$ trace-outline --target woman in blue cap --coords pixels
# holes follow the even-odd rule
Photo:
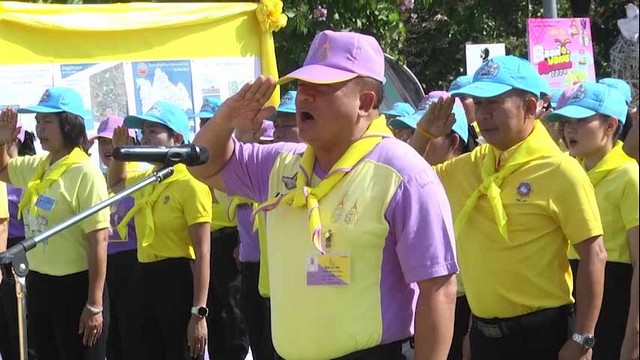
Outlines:
[[[134,282],[139,292],[138,313],[140,324],[141,347],[138,359],[163,360],[185,360],[202,357],[206,349],[207,331],[206,318],[208,314],[207,301],[210,271],[210,230],[212,198],[208,187],[191,176],[183,164],[176,164],[172,175],[161,183],[145,188],[134,195],[135,205],[118,225],[118,231],[124,232],[130,219],[134,219],[138,244],[137,253],[139,264]],[[142,145],[161,146],[175,146],[187,142],[189,134],[188,118],[184,111],[172,103],[158,101],[143,115],[125,117],[124,126],[142,129]],[[154,170],[164,165],[155,163],[155,168],[143,173],[134,175],[126,171],[125,163],[114,160],[108,170],[108,182],[112,191],[117,192],[146,178]],[[129,142],[128,128],[119,127],[114,130],[113,146],[123,146]]]
[[[548,115],[548,121],[559,121],[563,129],[563,136],[571,154],[579,159],[594,186],[604,232],[604,242],[608,257],[605,270],[605,284],[602,305],[595,332],[596,341],[593,350],[593,359],[632,359],[631,353],[638,354],[638,226],[639,222],[638,201],[639,186],[638,173],[638,164],[622,151],[622,142],[616,139],[626,120],[627,114],[627,106],[624,99],[620,93],[604,84],[586,83],[575,89],[565,106]],[[574,251],[570,251],[574,273],[580,260]],[[581,307],[579,301],[576,306]]]
[[[27,253],[31,270],[27,277],[27,310],[29,315],[28,330],[38,359],[90,359],[101,360],[105,359],[107,331],[109,323],[108,304],[105,288],[107,244],[109,223],[109,210],[105,209],[49,238]],[[25,237],[32,237],[108,198],[106,184],[100,171],[91,161],[87,154],[88,142],[83,119],[87,114],[80,96],[75,90],[63,87],[51,87],[45,91],[38,104],[19,109],[17,113],[35,113],[36,133],[43,148],[49,154],[9,158],[6,145],[16,137],[20,129],[16,127],[17,115],[12,109],[3,110],[0,122],[0,180],[25,189],[18,208],[25,225]]]

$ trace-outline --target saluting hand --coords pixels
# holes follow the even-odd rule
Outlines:
[[[230,125],[240,132],[259,134],[263,119],[267,117],[274,112],[275,108],[271,106],[265,107],[266,103],[272,95],[276,85],[274,78],[261,75],[251,83],[246,84],[235,94],[226,100],[220,107],[213,118],[228,119]]]
[[[455,122],[455,116],[452,112],[455,101],[455,98],[451,97],[445,98],[447,99],[441,97],[435,102],[430,105],[428,110],[418,122],[416,126],[436,138],[445,136],[450,133]]]
[[[22,127],[17,127],[17,114],[15,110],[11,108],[7,107],[0,114],[0,145],[6,144],[16,139]]]
[[[131,139],[128,132],[128,128],[127,128],[123,126],[119,126],[114,129],[112,140],[112,143],[114,147],[122,146],[131,145]]]

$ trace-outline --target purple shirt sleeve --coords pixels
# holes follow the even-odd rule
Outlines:
[[[430,166],[426,166],[402,180],[388,207],[385,216],[390,225],[390,236],[395,239],[396,250],[406,283],[418,282],[440,276],[452,274],[458,271],[456,260],[454,234],[450,206],[443,187],[433,170]]]
[[[232,156],[222,171],[222,176],[227,195],[245,197],[260,202],[266,201],[268,197],[269,180],[270,174],[276,160],[281,153],[302,154],[306,148],[306,144],[286,143],[280,143],[267,145],[255,144],[243,144],[234,139],[235,150]]]

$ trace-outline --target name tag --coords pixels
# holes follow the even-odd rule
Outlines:
[[[47,212],[51,212],[51,211],[55,205],[56,201],[57,200],[44,194],[39,196],[35,204],[36,208]]]
[[[350,255],[347,253],[333,253],[322,255],[318,253],[307,256],[306,265],[307,286],[347,286],[350,282]]]

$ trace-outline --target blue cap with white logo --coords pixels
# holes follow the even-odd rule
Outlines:
[[[461,89],[451,92],[451,96],[468,96],[484,98],[489,98],[498,96],[512,89],[518,89],[529,92],[537,96],[541,93],[539,75],[532,65],[526,60],[510,55],[507,56],[497,56],[486,61],[482,65],[474,74],[473,83]]]
[[[572,93],[566,105],[559,109],[547,115],[546,118],[549,121],[560,121],[568,119],[566,118],[583,119],[598,114],[615,117],[623,124],[626,120],[626,116],[628,108],[621,94],[605,85],[597,83],[583,83]]]
[[[43,94],[38,104],[25,107],[17,110],[18,113],[55,113],[66,112],[83,117],[84,118],[90,115],[90,112],[85,108],[80,94],[75,89],[64,87],[49,87]]]
[[[632,94],[630,85],[625,81],[621,79],[613,78],[604,78],[599,81],[599,83],[604,84],[613,89],[615,89],[620,92],[624,99],[627,105],[631,104],[632,98]]]
[[[451,83],[448,91],[451,92],[459,90],[469,85],[473,82],[473,77],[469,75],[464,75],[457,78]]]
[[[279,105],[276,110],[278,112],[287,113],[291,113],[295,114],[296,112],[296,104],[295,106],[297,93],[296,91],[288,91],[282,98]]]
[[[218,109],[222,101],[218,97],[212,96],[205,96],[203,99],[203,103],[199,112],[195,116],[195,117],[207,119],[212,118]]]
[[[396,102],[391,109],[381,112],[385,115],[399,116],[397,117],[399,117],[412,115],[415,111],[415,110],[411,104],[404,102]]]
[[[127,116],[124,120],[124,125],[129,128],[141,129],[143,121],[148,121],[161,124],[167,126],[172,130],[183,135],[185,143],[189,142],[189,126],[187,114],[181,108],[174,104],[164,101],[158,101],[143,115]]]

